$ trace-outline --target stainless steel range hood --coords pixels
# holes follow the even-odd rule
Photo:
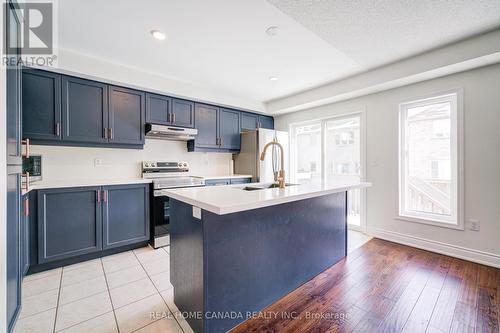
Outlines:
[[[146,138],[151,139],[173,140],[180,141],[184,141],[193,140],[196,136],[199,130],[190,128],[184,128],[172,126],[164,125],[146,124],[145,130]]]

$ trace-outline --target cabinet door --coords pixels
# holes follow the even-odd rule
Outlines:
[[[104,143],[108,141],[104,135],[104,131],[108,126],[108,85],[92,81],[67,76],[63,76],[62,81],[62,100],[63,140],[75,142]]]
[[[111,130],[109,134],[109,141],[113,143],[141,145],[144,144],[145,93],[140,91],[125,88],[110,86],[109,89],[109,126]]]
[[[172,99],[172,103],[171,120],[172,125],[183,127],[192,128],[194,127],[194,102],[178,99]]]
[[[195,146],[203,148],[218,148],[218,124],[217,120],[219,108],[209,105],[195,103],[195,125],[198,130],[198,134],[195,140]]]
[[[99,187],[84,187],[82,188],[63,188],[43,190],[38,190],[38,264],[69,258],[102,250],[102,233],[101,212],[99,200]]]
[[[150,233],[149,206],[149,184],[127,185],[109,186],[103,187],[103,248],[106,249],[149,240]]]
[[[170,113],[172,99],[169,97],[148,93],[146,95],[146,122],[148,123],[164,125],[169,125],[169,111]]]
[[[253,130],[258,128],[258,115],[244,112],[241,112],[241,129]]]
[[[28,69],[24,69],[22,73],[22,118],[23,138],[46,140],[61,140],[61,75],[43,71]]]
[[[220,109],[219,116],[219,144],[222,149],[239,150],[240,148],[240,112],[238,111],[226,109]]]
[[[30,212],[29,208],[30,206],[29,197],[29,193],[22,196],[22,203],[21,216],[22,214],[21,223],[21,259],[22,275],[25,276],[29,268],[29,259],[30,255],[29,251],[30,243],[30,227],[29,222],[30,224],[29,217]]]
[[[7,214],[6,229],[7,233],[6,242],[6,279],[7,277],[6,286],[7,314],[8,332],[13,325],[21,303],[21,269],[20,246],[20,204],[21,195],[20,191],[21,185],[21,180],[19,167],[8,167],[7,182]]]
[[[259,127],[266,129],[274,129],[274,117],[264,116],[259,115]]]

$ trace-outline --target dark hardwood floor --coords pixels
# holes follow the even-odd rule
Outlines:
[[[418,332],[499,332],[500,284],[500,270],[490,267],[378,239],[374,239],[350,253],[347,257],[281,299],[269,306],[261,313],[237,326],[232,332]]]

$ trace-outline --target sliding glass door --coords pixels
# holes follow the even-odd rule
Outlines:
[[[291,153],[292,181],[300,184],[315,183],[321,181],[328,183],[336,183],[353,180],[358,181],[364,179],[364,146],[363,113],[357,113],[304,123],[291,125],[291,137],[292,149]],[[351,229],[364,230],[364,194],[362,190],[348,191],[348,224]]]

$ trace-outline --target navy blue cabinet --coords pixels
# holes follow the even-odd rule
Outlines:
[[[224,179],[211,179],[205,180],[205,185],[208,186],[218,186],[222,185],[239,184],[249,183],[251,182],[251,178],[226,178]]]
[[[258,116],[259,115],[246,112],[241,112],[241,129],[253,130],[258,128]]]
[[[193,102],[186,100],[178,99],[156,94],[146,93],[146,122],[148,123],[164,125],[172,125],[181,127],[192,128],[194,127],[194,111],[195,107]]]
[[[174,98],[172,101],[171,122],[171,124],[176,126],[189,128],[193,128],[195,119],[194,120],[195,103],[190,101],[179,99]]]
[[[91,143],[104,143],[108,142],[106,129],[108,128],[108,86],[102,83],[66,76],[62,78],[62,109],[63,131],[63,140],[74,142]]]
[[[21,231],[20,235],[21,243],[20,249],[21,259],[21,265],[22,275],[25,276],[29,268],[30,262],[30,201],[30,197],[29,193],[22,196],[21,221],[20,229]]]
[[[220,148],[224,149],[233,150],[240,150],[240,112],[238,111],[227,109],[222,109],[222,107],[219,111],[218,123],[219,138],[219,142]]]
[[[169,97],[155,94],[147,93],[146,96],[146,123],[165,125],[170,125],[170,115],[172,99]]]
[[[219,108],[214,106],[196,103],[195,106],[195,125],[198,130],[198,134],[194,142],[194,146],[197,148],[219,148],[218,127],[218,118]]]
[[[9,333],[15,322],[21,303],[21,277],[22,271],[21,264],[20,241],[20,219],[21,177],[16,168],[8,167],[7,182],[7,231],[7,249],[6,266],[7,272],[6,276],[7,280],[6,292],[7,304],[7,320],[8,326],[7,330]]]
[[[258,120],[259,124],[259,128],[270,129],[274,129],[274,118],[269,116],[267,116],[259,115]]]
[[[37,264],[42,264],[72,258],[113,248],[148,241],[150,237],[149,218],[149,184],[129,184],[125,185],[46,189],[37,191],[37,222],[38,226],[37,233],[38,253]]]
[[[42,190],[38,190],[38,263],[45,263],[99,251],[102,249],[102,219],[100,207],[100,187],[82,187],[80,188],[62,188]]]
[[[144,144],[145,101],[145,93],[140,91],[112,86],[108,86],[109,98],[109,129],[107,135],[109,142],[120,144],[131,144],[140,145]]]
[[[43,71],[28,69],[24,69],[22,73],[22,107],[23,111],[22,118],[22,122],[23,136],[32,139],[55,141],[61,141],[61,75],[54,73]]]
[[[107,249],[149,240],[150,235],[149,220],[149,206],[148,202],[149,192],[149,188],[148,184],[140,184],[136,185],[125,185],[109,186],[103,187],[103,249]]]
[[[195,140],[188,142],[188,151],[217,151],[232,152],[240,150],[240,112],[235,110],[227,109],[210,105],[195,103],[195,125],[198,130],[198,134]]]
[[[21,176],[22,168],[21,145],[21,83],[22,75],[19,67],[9,66],[6,70],[6,160],[7,164],[6,191],[6,217],[5,221],[6,235],[6,270],[5,274],[6,282],[5,296],[6,300],[6,321],[1,322],[0,331],[11,332],[18,316],[21,304],[21,277],[22,273],[20,248],[21,244],[20,230],[21,218],[20,206],[21,202]],[[9,1],[4,4],[5,34],[5,55],[19,61],[21,45],[21,26],[14,1]]]
[[[209,180],[205,180],[205,185],[208,186],[213,186],[228,185],[232,182],[231,181],[230,179],[211,179]]]

